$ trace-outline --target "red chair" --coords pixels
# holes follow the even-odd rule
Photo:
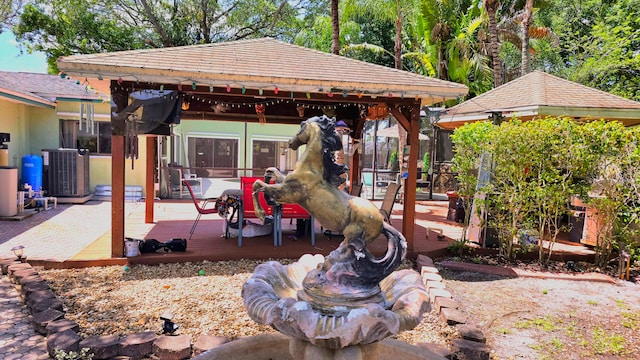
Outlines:
[[[205,208],[210,199],[203,199],[202,204],[198,201],[189,183],[189,181],[183,180],[183,184],[186,186],[196,208],[198,212],[198,214],[194,223],[191,228],[190,233],[189,239],[191,239],[193,233],[202,215],[213,214],[218,212],[217,207],[209,208]]]

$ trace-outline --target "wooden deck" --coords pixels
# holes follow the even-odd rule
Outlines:
[[[224,231],[224,221],[217,214],[202,217],[185,252],[162,252],[126,258],[111,258],[111,233],[107,232],[69,260],[62,262],[43,264],[49,268],[66,268],[108,265],[141,264],[154,264],[165,263],[249,259],[297,258],[306,253],[326,255],[338,246],[343,238],[339,236],[327,237],[322,233],[319,223],[315,223],[316,244],[312,247],[309,235],[302,238],[295,238],[296,221],[283,220],[283,246],[274,247],[272,235],[261,237],[243,238],[243,247],[238,247],[236,238],[225,239],[222,235]],[[142,239],[154,239],[164,242],[172,238],[188,238],[190,229],[197,214],[192,203],[185,201],[159,201],[155,203],[154,214],[155,222],[151,224],[144,224],[144,206],[139,206],[126,217],[125,233],[127,237]],[[424,201],[416,204],[415,244],[413,251],[408,253],[408,258],[415,258],[419,253],[438,257],[444,253],[449,243],[460,236],[460,226],[452,221],[446,220],[448,202],[442,201]],[[385,238],[381,237],[368,246],[371,252],[377,255],[383,254],[387,247]],[[396,204],[392,216],[392,223],[397,229],[402,227],[402,205]],[[445,240],[438,240],[435,233],[427,234],[429,228],[442,229],[445,236]]]

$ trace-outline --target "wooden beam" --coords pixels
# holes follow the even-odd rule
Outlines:
[[[147,136],[146,139],[146,163],[145,186],[145,223],[149,224],[154,222],[154,212],[155,184],[154,172],[155,166],[156,142],[157,137]]]
[[[124,215],[124,198],[125,178],[124,174],[125,162],[124,149],[125,145],[124,136],[118,135],[113,135],[111,140],[112,144],[112,172],[111,176],[112,190],[112,199],[111,206],[112,210],[111,219],[112,224],[111,227],[112,244],[111,251],[113,258],[119,258],[124,256],[124,238],[125,234],[124,229],[125,220]]]
[[[125,197],[125,158],[124,119],[118,118],[116,113],[112,112],[112,123],[111,156],[112,162],[111,171],[112,199],[111,206],[112,210],[111,227],[111,253],[113,258],[120,258],[124,256],[125,221],[124,213]],[[128,105],[128,94],[125,90],[118,86],[116,80],[111,80],[112,97],[112,101],[116,104],[118,113]]]
[[[407,144],[410,145],[409,152],[408,169],[408,176],[404,183],[404,193],[402,231],[407,241],[408,252],[412,252],[414,248],[415,216],[416,186],[417,162],[418,158],[419,144],[420,118],[419,117],[420,111],[419,104],[414,104],[411,111],[409,120],[398,108],[390,108],[391,114],[395,117],[399,124],[407,130]],[[401,154],[403,149],[398,149]]]

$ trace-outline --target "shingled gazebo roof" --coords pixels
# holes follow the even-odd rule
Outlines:
[[[454,98],[466,94],[468,89],[463,85],[352,59],[282,42],[271,38],[256,39],[219,43],[168,48],[136,50],[62,57],[58,61],[58,67],[67,74],[77,77],[111,78],[143,82],[184,84],[189,86],[193,84],[218,87],[249,88],[271,90],[277,87],[282,91],[319,93],[334,92],[352,95],[359,94],[390,97],[404,97],[425,99],[430,103],[437,100]]]
[[[566,116],[584,120],[595,119],[618,120],[628,126],[640,124],[640,102],[633,101],[539,71],[534,71],[474,98],[452,107],[442,114],[438,123],[441,128],[450,129],[456,128],[468,122],[487,120],[491,113],[500,113],[507,118],[517,117],[524,120],[538,117],[553,116]]]

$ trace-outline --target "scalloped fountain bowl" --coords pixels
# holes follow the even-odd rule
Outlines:
[[[291,359],[300,360],[323,359],[388,359],[401,356],[403,360],[426,359],[443,359],[424,348],[416,347],[397,340],[387,338],[405,330],[410,330],[420,323],[423,313],[430,310],[429,299],[419,274],[412,270],[396,270],[379,283],[380,295],[375,295],[371,303],[353,303],[350,294],[344,294],[345,301],[341,303],[340,299],[331,299],[329,307],[310,300],[303,288],[303,281],[308,273],[324,262],[324,256],[306,254],[295,263],[285,266],[274,260],[257,266],[252,277],[244,285],[242,294],[249,316],[258,323],[271,326],[282,334],[270,334],[239,339],[205,352],[196,358],[200,360],[227,359],[231,358],[248,360],[269,359]]]

